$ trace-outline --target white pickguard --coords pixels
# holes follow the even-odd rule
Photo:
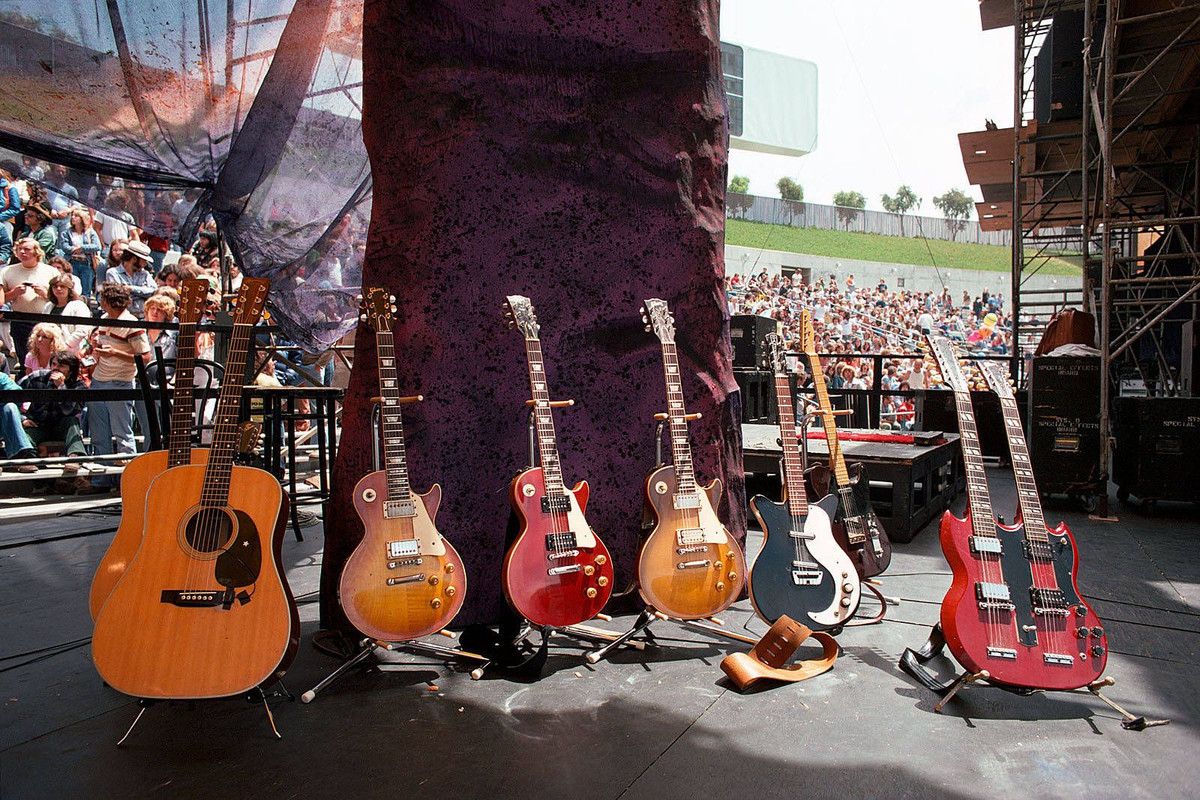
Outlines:
[[[833,626],[845,621],[856,611],[859,604],[861,589],[860,580],[849,557],[837,543],[832,534],[830,519],[824,509],[814,503],[809,505],[803,532],[814,536],[807,543],[807,548],[815,561],[829,572],[837,587],[832,605],[818,612],[809,612],[809,616],[815,621],[825,626]],[[848,595],[840,587],[848,582],[854,587]],[[850,599],[850,606],[842,606],[840,600],[847,595]]]
[[[442,537],[438,532],[422,500],[414,494],[413,498],[415,517],[411,518],[414,538],[418,541],[421,555],[436,557],[444,556],[446,552]],[[400,520],[383,518],[383,536],[386,541],[398,541],[405,538]],[[380,499],[373,502],[380,503]]]
[[[706,491],[697,487],[696,492],[700,500],[699,508],[690,510],[697,514],[698,522],[693,526],[689,524],[679,524],[685,521],[688,510],[676,510],[675,515],[677,526],[676,530],[698,528],[702,531],[703,537],[696,543],[726,545],[731,541],[727,530],[718,517]]]
[[[575,534],[576,547],[583,548],[594,548],[596,544],[595,535],[586,520],[573,492],[567,491],[566,493],[570,501],[570,509],[568,513],[568,530]]]

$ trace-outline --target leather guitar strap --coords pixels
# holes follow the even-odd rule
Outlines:
[[[867,619],[854,619],[846,623],[843,627],[856,627],[877,624],[883,620],[886,614],[887,608],[887,601],[878,588],[873,584],[863,580],[861,584],[862,588],[868,590],[873,593],[880,603],[880,609],[874,617]]]
[[[785,615],[780,617],[762,637],[750,653],[733,653],[722,660],[721,668],[739,689],[743,690],[758,681],[766,679],[790,683],[809,679],[828,671],[837,659],[839,647],[835,639],[827,633],[813,631]],[[813,660],[786,664],[798,648],[811,637],[821,643],[823,650],[821,657]]]

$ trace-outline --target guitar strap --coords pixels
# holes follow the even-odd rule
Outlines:
[[[789,683],[807,680],[831,669],[839,654],[839,647],[835,639],[827,633],[814,631],[785,615],[780,617],[762,637],[750,653],[733,653],[722,660],[721,668],[740,690],[744,690],[756,682],[766,679]],[[802,643],[813,637],[822,645],[823,652],[820,658],[791,664],[787,663]]]

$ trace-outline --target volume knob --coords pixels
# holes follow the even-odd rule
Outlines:
[[[1091,652],[1093,656],[1098,657],[1103,656],[1105,652],[1105,648],[1098,644],[1091,647]]]
[[[840,601],[840,605],[844,607],[849,607],[850,603],[850,599],[844,596]]]
[[[596,556],[595,561],[596,565],[604,565],[607,561],[607,557],[602,554]]]
[[[590,576],[594,574],[595,570],[594,566],[590,565],[586,565],[583,569],[584,575]]]
[[[593,588],[594,587],[589,587],[586,591],[586,596],[589,598],[594,598],[598,595],[597,589]]]
[[[435,575],[430,577],[428,582],[432,586],[437,586],[440,582],[440,578]]]
[[[449,574],[455,572],[455,565],[451,563],[447,563],[444,568],[444,571]]]
[[[1090,632],[1086,626],[1080,626],[1076,631],[1077,637],[1083,639],[1088,637]]]
[[[852,582],[846,581],[842,586],[843,591],[847,593],[852,593],[854,588]]]
[[[1102,638],[1104,635],[1104,631],[1102,627],[1096,626],[1091,629],[1091,635],[1096,638]]]
[[[441,607],[442,603],[441,599],[437,598],[433,598],[430,602],[431,608],[437,609]]]
[[[731,571],[727,574],[728,580],[732,581],[736,580],[737,576],[737,572]]]
[[[720,592],[720,591],[724,591],[726,585],[722,582],[717,582],[715,586],[716,590]]]
[[[610,580],[605,576],[599,576],[596,581],[598,586],[603,587],[607,586]]]

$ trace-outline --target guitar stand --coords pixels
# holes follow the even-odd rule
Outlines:
[[[939,681],[924,665],[942,653],[945,646],[944,634],[939,623],[932,628],[928,641],[918,650],[906,649],[899,661],[900,668],[928,689],[941,696],[941,700],[934,706],[934,712],[940,712],[965,685],[978,681],[990,681],[990,674],[985,669],[975,673],[965,673],[950,682]],[[1169,724],[1170,720],[1149,720],[1142,716],[1135,716],[1099,691],[1116,683],[1114,678],[1107,676],[1096,680],[1081,689],[1066,690],[1066,693],[1078,693],[1085,689],[1123,716],[1122,729],[1140,731],[1147,728]],[[999,684],[991,684],[996,687],[1019,695],[1030,695],[1048,690],[1012,688]]]
[[[277,728],[268,701],[270,695],[260,686],[244,694],[246,701],[250,703],[262,702],[268,723],[275,738],[280,741],[282,737]],[[160,701],[155,699],[142,698],[138,701],[139,711],[135,718],[121,738],[116,743],[116,747],[122,748],[148,709]],[[287,689],[281,680],[277,680],[281,691],[272,692],[270,696],[282,696],[289,700],[296,699]],[[195,701],[189,701],[190,707],[195,708]]]
[[[321,691],[381,649],[393,652],[404,651],[436,656],[447,661],[462,659],[480,662],[478,666],[470,672],[471,679],[478,680],[483,676],[484,669],[490,661],[488,657],[471,652],[418,640],[410,640],[398,642],[390,642],[368,638],[359,641],[359,650],[336,668],[311,689],[303,693],[300,698],[302,703],[307,704],[311,703]],[[454,635],[442,630],[440,634],[450,638]]]
[[[593,664],[597,663],[618,647],[626,645],[642,650],[647,642],[633,638],[644,633],[653,641],[653,633],[649,628],[656,620],[669,621],[685,627],[745,644],[756,645],[759,640],[722,629],[724,623],[715,618],[709,618],[709,624],[696,620],[688,620],[671,617],[648,605],[638,616],[632,627],[616,636],[604,646],[588,653],[585,658],[587,662]],[[664,466],[663,449],[663,435],[670,415],[663,413],[656,413],[653,418],[656,422],[655,431],[655,470]],[[686,420],[690,421],[702,418],[700,412],[685,415]]]

